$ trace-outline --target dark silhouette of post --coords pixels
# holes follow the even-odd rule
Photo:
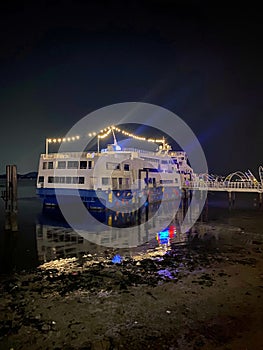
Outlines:
[[[260,192],[259,195],[259,207],[262,207],[262,192]]]
[[[16,231],[18,230],[17,219],[17,170],[16,165],[7,165],[6,168],[6,181],[5,204],[5,229],[8,230]]]

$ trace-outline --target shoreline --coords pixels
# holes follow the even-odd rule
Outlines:
[[[93,263],[90,257],[81,261],[77,260],[66,261],[67,269],[57,269],[53,263],[40,266],[35,272],[15,275],[5,281],[1,288],[0,348],[7,349],[92,349],[196,349],[262,349],[261,328],[263,321],[263,234],[258,233],[256,239],[254,234],[226,224],[202,223],[187,244],[174,244],[166,254],[139,260],[128,258],[118,265],[110,262],[97,261]]]

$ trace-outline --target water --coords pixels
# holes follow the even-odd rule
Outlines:
[[[70,227],[56,209],[43,211],[41,202],[35,194],[35,180],[20,180],[18,184],[18,232],[4,232],[4,201],[0,201],[0,274],[9,274],[15,271],[30,270],[45,262],[60,259],[89,256],[103,257],[117,262],[116,256],[135,256],[139,254],[153,254],[163,248],[168,249],[170,242],[179,244],[187,240],[187,235],[180,234],[179,221],[178,215],[184,215],[180,211],[171,224],[169,229],[156,236],[164,216],[158,216],[152,224],[142,230],[138,229],[138,221],[146,222],[146,213],[149,218],[155,213],[156,207],[150,207],[148,212],[142,212],[140,218],[138,214],[130,215],[118,215],[108,212],[94,212],[93,214],[99,221],[109,225],[104,233],[94,231],[91,242],[84,238],[88,236],[77,233]],[[257,194],[236,194],[235,207],[229,210],[227,193],[209,193],[207,202],[199,219],[199,224],[203,223],[215,225],[224,225],[240,227],[245,243],[247,238],[247,232],[255,234],[252,239],[261,239],[263,230],[262,209],[259,208]],[[126,242],[124,237],[119,237],[111,230],[111,226],[131,226],[132,238],[135,242]],[[121,239],[124,243],[122,249],[117,249]],[[0,189],[5,189],[2,181]],[[111,240],[111,248],[106,247]],[[138,247],[128,248],[132,245]]]

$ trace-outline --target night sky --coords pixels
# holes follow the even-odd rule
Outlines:
[[[232,6],[226,3],[157,0],[145,1],[49,1],[19,2],[0,3],[0,94],[1,136],[0,173],[4,172],[5,164],[17,164],[19,173],[37,170],[39,154],[44,152],[45,138],[62,136],[80,119],[92,111],[110,104],[133,101],[153,103],[169,109],[182,118],[193,130],[204,148],[210,173],[227,174],[235,170],[251,170],[256,173],[258,166],[263,163],[263,100],[262,95],[263,73],[262,12],[250,2],[245,5]]]

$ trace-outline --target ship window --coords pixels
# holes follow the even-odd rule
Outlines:
[[[84,184],[84,177],[79,177],[78,182],[80,184]]]
[[[86,169],[87,167],[87,161],[80,161],[80,169]]]
[[[66,161],[58,161],[58,165],[57,168],[60,169],[65,169],[66,167]]]
[[[93,167],[93,161],[88,161],[88,169],[92,169]]]
[[[78,182],[78,177],[73,177],[72,179],[72,183],[75,184],[79,183]]]
[[[78,237],[78,244],[82,244],[84,241],[83,237]]]
[[[53,162],[48,162],[48,169],[53,169]]]
[[[115,190],[116,190],[118,186],[117,183],[117,178],[112,178],[112,189]]]
[[[71,184],[71,177],[66,177],[66,182],[67,184]]]
[[[123,178],[121,178],[117,179],[119,180],[119,189],[122,189],[123,182]]]
[[[169,184],[173,183],[173,180],[160,180],[160,184]]]
[[[59,177],[59,183],[65,183],[65,177],[63,176],[61,177]]]
[[[38,181],[38,183],[44,183],[44,176],[39,176]]]
[[[175,183],[178,183],[178,179],[176,177],[175,179]]]
[[[129,171],[130,169],[130,165],[128,164],[124,164],[124,171]]]
[[[49,176],[48,179],[48,183],[54,183],[54,177],[53,176]]]
[[[102,185],[104,186],[109,185],[109,178],[105,177],[102,177]]]
[[[68,169],[78,169],[78,161],[68,161],[68,166],[67,164]]]
[[[167,160],[163,160],[162,159],[161,164],[167,164],[169,162]]]
[[[43,162],[43,169],[47,169],[47,162]]]
[[[120,164],[116,163],[108,162],[106,164],[106,169],[109,170],[120,170]]]

